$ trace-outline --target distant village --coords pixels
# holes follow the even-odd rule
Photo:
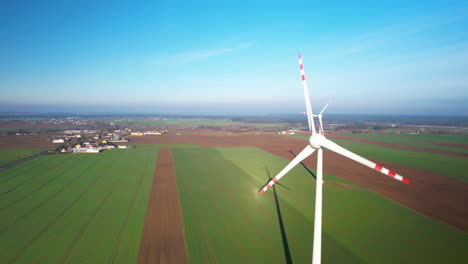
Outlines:
[[[167,134],[168,130],[160,131],[132,131],[131,129],[125,128],[126,129],[107,130],[109,129],[97,130],[67,130],[63,131],[63,136],[55,137],[52,141],[53,144],[57,144],[55,148],[55,152],[64,153],[98,153],[105,150],[118,149],[127,149],[134,148],[134,146],[126,145],[129,141],[126,136],[160,135],[161,136]]]

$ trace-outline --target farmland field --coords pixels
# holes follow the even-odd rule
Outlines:
[[[468,181],[468,175],[465,173],[468,169],[468,163],[466,158],[450,156],[441,154],[425,153],[378,146],[374,144],[343,139],[333,138],[331,140],[351,151],[370,159],[378,160],[425,170],[437,173],[446,176],[465,181]],[[293,136],[297,138],[307,139],[307,137],[296,135]]]
[[[236,148],[179,148],[173,150],[184,222],[186,244],[190,261],[196,263],[309,263],[311,258],[314,200],[314,177],[300,165],[292,171],[272,190],[260,196],[258,191],[266,181],[288,163],[285,160],[253,147],[238,147]],[[323,263],[458,263],[466,258],[468,247],[468,235],[464,232],[428,218],[368,191],[356,188],[344,188],[329,184],[324,184]],[[329,175],[325,175],[325,182],[343,181]]]
[[[7,165],[14,162],[34,155],[45,150],[46,149],[0,149],[0,167]]]
[[[225,119],[220,119],[198,118],[173,118],[161,119],[130,119],[127,121],[118,121],[115,123],[127,123],[143,125],[152,126],[167,126],[181,128],[188,128],[202,126],[220,126],[229,125],[232,121]]]
[[[437,134],[401,134],[379,133],[356,133],[354,134],[339,134],[345,136],[387,143],[397,144],[432,149],[465,153],[468,153],[468,148],[463,148],[462,145],[468,145],[468,137],[463,135]]]
[[[157,151],[156,147],[143,149],[113,150],[98,154],[86,154],[42,156],[4,171],[0,173],[0,249],[0,263],[135,263],[138,255],[149,190],[151,186]]]
[[[208,127],[220,127],[233,125],[237,125],[253,127],[277,127],[286,126],[290,124],[288,123],[273,121],[269,122],[241,121],[234,121],[230,119],[221,118],[217,119],[211,118],[174,118],[142,119],[134,118],[136,119],[127,119],[113,122],[122,124],[124,123],[151,126],[168,127],[173,129],[192,128],[197,128],[205,126]]]
[[[167,137],[146,137],[154,141],[166,141],[168,144],[138,144],[136,149],[106,151],[98,154],[56,155],[41,156],[0,173],[0,263],[137,263],[149,195],[152,184],[158,150],[163,147],[172,149],[183,222],[186,251],[190,263],[310,263],[313,230],[314,184],[313,172],[299,165],[273,189],[260,196],[257,191],[289,161],[254,147],[199,147],[203,141],[195,141],[190,145],[178,145],[171,142],[190,140],[181,136]],[[464,259],[468,250],[468,237],[467,233],[422,215],[361,187],[325,173],[324,198],[323,263],[457,263]],[[208,137],[223,144],[237,144],[237,137]],[[256,136],[256,143],[267,139]]]
[[[434,172],[446,176],[465,181],[468,181],[468,175],[465,173],[468,169],[468,163],[466,158],[456,157],[439,154],[426,153],[395,149],[378,146],[368,143],[358,142],[340,139],[333,139],[333,141],[350,150],[358,154],[369,158],[388,162],[421,169]]]

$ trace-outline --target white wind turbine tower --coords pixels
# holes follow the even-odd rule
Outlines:
[[[344,148],[329,140],[323,135],[322,114],[330,102],[326,105],[319,115],[313,115],[312,108],[310,101],[308,90],[301,54],[299,52],[299,60],[302,83],[304,90],[305,101],[309,128],[311,135],[308,141],[308,145],[282,170],[271,180],[264,186],[260,192],[260,195],[270,188],[288,172],[303,160],[312,154],[316,150],[318,150],[317,154],[316,187],[315,207],[313,248],[312,263],[317,264],[321,263],[321,244],[322,222],[322,196],[323,174],[323,151],[322,147],[326,148],[375,170],[404,183],[409,184],[409,180],[391,171]],[[319,117],[320,125],[319,133],[316,132],[313,117]]]

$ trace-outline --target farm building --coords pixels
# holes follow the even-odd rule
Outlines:
[[[102,151],[97,148],[73,148],[71,149],[73,153],[100,153],[98,152]]]
[[[117,147],[120,149],[128,149],[135,148],[135,146],[120,145]]]
[[[109,140],[109,142],[113,143],[124,142],[128,142],[128,140],[126,139],[116,139],[112,140]]]
[[[64,139],[55,139],[51,142],[54,143],[64,143],[65,142]]]

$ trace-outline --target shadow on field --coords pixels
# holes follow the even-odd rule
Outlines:
[[[302,162],[299,163],[307,170],[307,172],[315,179],[316,179],[316,175]],[[291,153],[295,158],[296,156],[292,150],[289,150],[290,154]]]
[[[276,190],[276,185],[278,185],[284,188],[288,189],[288,188],[278,183],[276,183],[276,184],[272,186],[276,207],[278,218],[279,225],[281,234],[285,258],[285,263],[289,264],[293,264],[292,259],[286,234],[281,213],[278,197]],[[267,167],[265,167],[266,173],[267,173],[268,181],[272,179],[270,175],[269,171]]]

